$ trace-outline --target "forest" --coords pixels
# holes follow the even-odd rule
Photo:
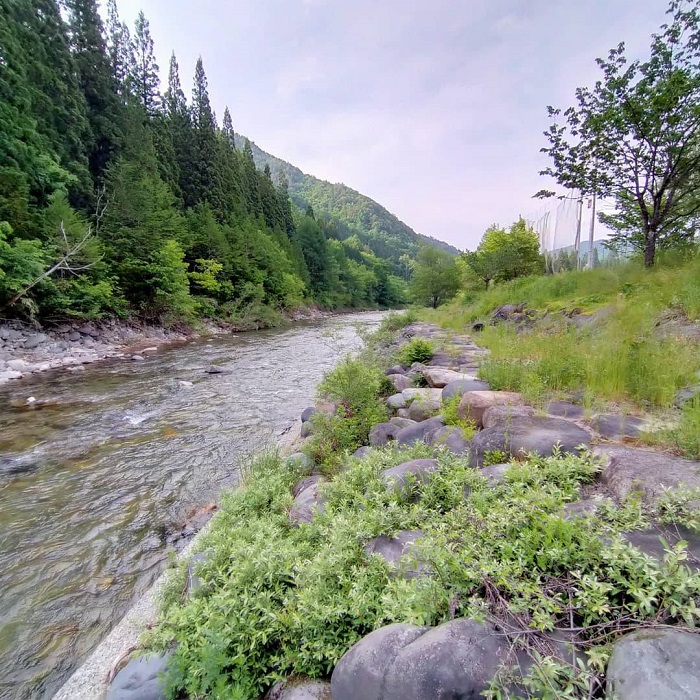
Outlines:
[[[312,304],[328,308],[392,307],[404,303],[411,260],[407,255],[401,264],[391,244],[371,247],[372,237],[292,198],[284,170],[257,169],[250,141],[236,141],[230,110],[225,108],[220,126],[210,100],[203,60],[197,61],[191,95],[186,98],[174,52],[169,61],[167,84],[162,90],[148,19],[141,12],[131,28],[119,16],[115,0],[109,0],[104,23],[95,0],[0,0],[0,315],[42,321],[71,317],[97,319],[108,315],[131,316],[167,325],[186,325],[200,318],[263,320],[279,311]]]

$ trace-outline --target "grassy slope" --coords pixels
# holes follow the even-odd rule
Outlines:
[[[465,293],[461,299],[435,311],[425,310],[422,316],[449,329],[462,331],[476,321],[486,321],[498,306],[509,303],[525,303],[528,309],[537,309],[539,320],[531,331],[519,332],[510,324],[487,326],[478,341],[491,350],[491,359],[482,365],[480,373],[495,389],[521,391],[535,404],[573,392],[584,392],[584,403],[595,408],[610,402],[631,413],[643,411],[678,419],[670,409],[678,389],[699,383],[700,351],[700,256],[683,263],[663,265],[649,272],[633,262],[617,267],[529,278],[494,286],[486,292]],[[687,456],[700,457],[700,404],[697,400],[686,407],[674,431],[656,434],[652,441],[666,443]],[[580,328],[573,327],[562,314],[575,308],[589,314],[599,312],[597,320]]]

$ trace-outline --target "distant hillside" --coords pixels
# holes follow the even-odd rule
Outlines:
[[[400,259],[403,254],[413,258],[421,246],[428,244],[455,255],[459,252],[456,248],[439,240],[419,234],[374,200],[342,184],[333,184],[304,173],[298,168],[262,150],[251,141],[253,155],[258,169],[269,163],[274,178],[280,170],[284,172],[289,182],[291,200],[304,211],[310,203],[317,216],[324,216],[335,223],[342,239],[355,235],[362,241],[378,256],[392,262],[397,269],[401,266]],[[245,137],[236,134],[236,145],[242,148]]]

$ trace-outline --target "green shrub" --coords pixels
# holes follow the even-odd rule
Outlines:
[[[434,346],[432,342],[424,338],[417,337],[412,339],[401,348],[398,354],[398,360],[402,365],[409,366],[416,362],[424,363],[430,360],[434,353]]]
[[[462,396],[456,395],[447,400],[442,402],[442,407],[440,412],[444,420],[446,425],[454,425],[460,427],[465,440],[471,440],[475,434],[476,428],[475,423],[470,420],[461,418],[458,413],[458,409]]]

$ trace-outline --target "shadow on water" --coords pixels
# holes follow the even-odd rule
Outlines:
[[[374,313],[340,317],[318,323],[194,342],[165,349],[141,362],[105,362],[74,374],[45,375],[0,388],[0,541],[0,699],[50,698],[80,662],[150,585],[166,565],[168,548],[164,534],[181,528],[187,514],[215,499],[223,483],[235,483],[242,457],[285,432],[313,399],[316,383],[341,355],[361,345],[356,326],[375,328],[383,315]],[[211,364],[223,364],[229,373],[209,376],[202,371]],[[32,409],[25,403],[30,396],[38,400]]]

